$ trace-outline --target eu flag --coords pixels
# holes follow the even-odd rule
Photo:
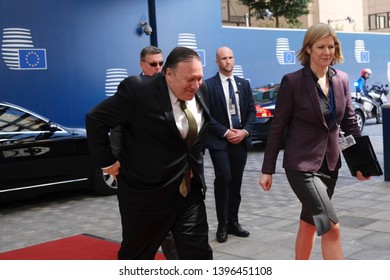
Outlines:
[[[360,62],[364,63],[368,63],[370,62],[369,59],[369,51],[361,51],[360,54]]]
[[[283,64],[295,64],[295,51],[291,50],[287,50],[289,51],[284,51],[283,54]]]
[[[206,66],[206,54],[204,49],[198,49],[196,50],[195,50],[198,54],[200,57],[202,62],[202,66]]]
[[[32,70],[37,69],[47,69],[46,56],[46,49],[20,49],[18,50],[19,54],[19,59],[20,69]]]

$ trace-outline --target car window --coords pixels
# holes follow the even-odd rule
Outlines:
[[[255,101],[261,103],[265,103],[270,101],[276,98],[278,90],[277,88],[270,88],[272,89],[266,88],[259,88],[257,89],[253,89],[253,94]]]
[[[35,116],[28,113],[9,106],[0,104],[0,132],[10,132],[33,131],[44,131],[49,129],[49,125],[43,120]]]

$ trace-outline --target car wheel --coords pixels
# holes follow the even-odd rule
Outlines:
[[[358,125],[360,129],[360,132],[362,132],[364,127],[364,118],[363,113],[362,113],[359,111],[355,111],[357,122]]]
[[[117,183],[114,178],[114,177],[104,172],[100,169],[95,169],[93,176],[93,180],[92,185],[93,183],[93,188],[98,194],[105,195],[111,195],[116,194],[117,190]]]

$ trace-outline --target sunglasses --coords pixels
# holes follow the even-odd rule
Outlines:
[[[158,62],[150,62],[144,61],[146,62],[152,67],[156,67],[157,65],[162,66],[163,66],[164,61]]]

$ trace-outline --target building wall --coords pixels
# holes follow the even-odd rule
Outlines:
[[[365,21],[366,25],[365,26],[368,30],[370,29],[370,25],[369,21],[375,21],[374,16],[375,15],[376,15],[380,17],[376,17],[376,22],[377,26],[379,24],[381,20],[378,18],[382,19],[382,23],[387,24],[387,28],[373,28],[373,22],[371,22],[371,30],[376,32],[389,33],[390,31],[390,1],[386,0],[371,0],[368,2],[364,1],[364,5]]]
[[[362,4],[363,0],[330,0],[324,1],[318,0],[319,18],[319,22],[327,22],[336,30],[352,32],[355,31],[360,32],[364,31],[363,16],[363,8]],[[346,18],[350,18],[354,21],[352,23]]]
[[[379,14],[386,17],[388,23],[390,19],[390,1],[386,0],[313,0],[310,5],[311,13],[301,17],[302,28],[306,28],[316,22],[326,22],[331,21],[330,23],[336,30],[352,32],[365,32],[369,31],[386,33],[390,32],[390,28],[378,29],[374,29],[370,30],[369,25],[369,15],[375,14]],[[245,5],[242,9],[243,5],[234,0],[221,0],[223,5],[227,6],[228,2],[231,6],[230,11],[235,18],[243,18],[246,12]],[[251,26],[256,27],[275,27],[275,23],[268,20],[258,20],[254,17],[251,17]],[[280,27],[285,28],[290,28],[282,19]],[[232,26],[238,24],[226,22],[226,20],[222,23],[226,26]],[[345,18],[350,17],[355,21],[353,23],[349,23],[349,21]],[[227,9],[222,6],[223,12],[227,16]],[[245,24],[239,24],[242,26]]]

